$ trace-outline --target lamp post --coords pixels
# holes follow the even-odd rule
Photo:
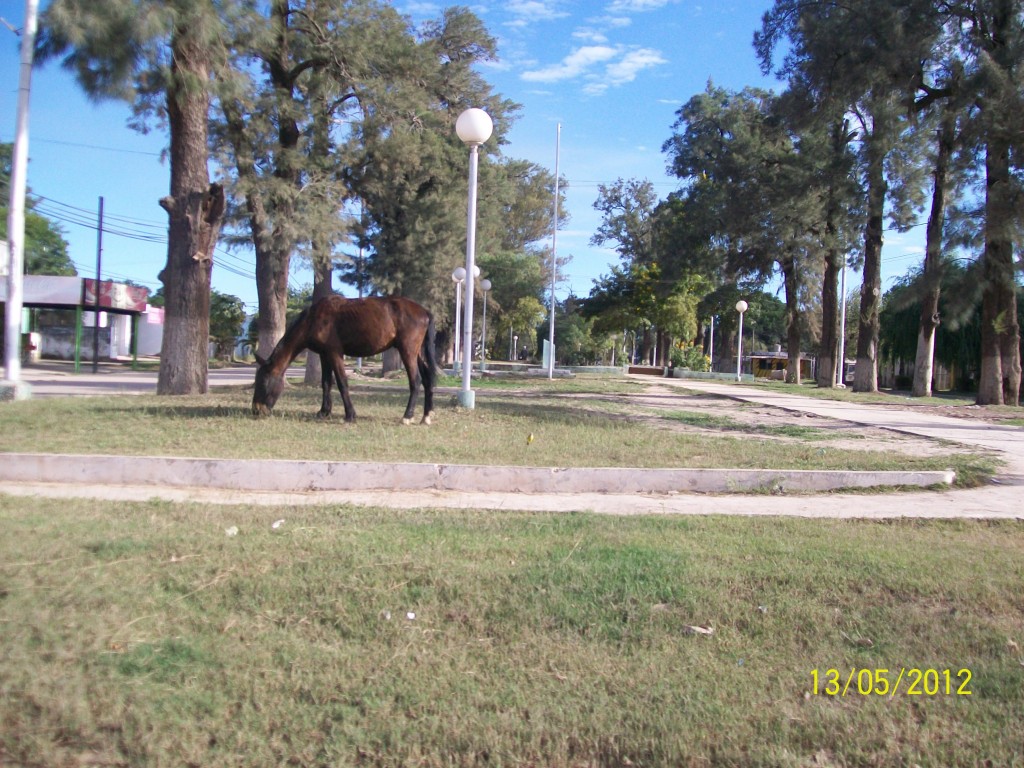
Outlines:
[[[466,282],[465,321],[463,329],[463,350],[472,350],[473,301],[473,282],[474,278],[478,164],[479,148],[491,135],[493,128],[492,120],[482,109],[470,108],[461,113],[456,122],[456,132],[460,139],[469,147],[470,155],[468,194],[466,261]],[[462,371],[462,386],[457,400],[460,406],[471,409],[475,407],[475,394],[470,387],[470,366],[464,364]]]
[[[5,379],[2,383],[4,394],[16,399],[27,399],[31,394],[31,387],[21,379],[21,340],[24,290],[23,268],[24,258],[25,200],[29,143],[29,117],[31,77],[37,28],[38,0],[25,0],[25,19],[20,48],[20,64],[15,133],[11,162],[7,239],[7,295],[5,305],[4,353]]]
[[[517,348],[519,335],[514,335],[513,338],[514,343],[513,348],[513,360],[517,360],[518,358]]]
[[[486,325],[487,295],[493,286],[489,279],[484,279],[481,283],[481,287],[483,294],[482,333],[481,338],[481,360],[480,369],[483,373],[486,369]]]
[[[739,328],[737,340],[737,370],[736,377],[737,383],[741,381],[742,340],[743,336],[743,314],[748,308],[747,302],[743,300],[739,300],[734,306],[739,314]]]
[[[709,345],[709,370],[713,372],[714,354],[714,336],[715,316],[711,314],[710,322]]]
[[[453,368],[455,373],[458,374],[460,369],[460,342],[461,320],[461,288],[466,276],[466,270],[462,267],[457,267],[452,273],[452,279],[456,286],[455,336],[454,349],[454,357]]]

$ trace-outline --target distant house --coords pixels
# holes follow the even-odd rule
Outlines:
[[[61,359],[92,360],[95,345],[98,359],[113,359],[135,355],[153,355],[159,353],[162,339],[163,309],[148,306],[148,288],[101,280],[97,297],[96,281],[88,278],[60,276],[25,275],[23,285],[23,304],[26,314],[23,328],[39,335],[39,352],[44,357]],[[0,281],[0,303],[6,303],[7,294],[6,281]]]

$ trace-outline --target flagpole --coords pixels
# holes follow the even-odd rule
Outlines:
[[[561,123],[556,126],[555,180],[553,208],[553,220],[551,258],[551,306],[550,311],[549,334],[548,378],[553,379],[555,351],[554,337],[556,301],[555,293],[557,273],[557,233],[559,221],[559,164]]]

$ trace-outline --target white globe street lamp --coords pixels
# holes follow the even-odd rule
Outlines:
[[[518,354],[517,350],[518,344],[518,340],[519,336],[514,334],[513,338],[514,342],[513,349],[513,360],[518,360]]]
[[[481,287],[483,294],[483,308],[481,344],[481,360],[480,369],[482,373],[486,370],[486,333],[487,295],[493,286],[489,279],[484,279],[481,283]]]
[[[462,330],[463,351],[469,350],[470,357],[472,348],[473,298],[474,277],[480,273],[475,269],[475,249],[478,163],[479,147],[490,138],[493,130],[492,120],[482,109],[470,108],[461,113],[456,122],[456,132],[459,137],[470,149],[469,185],[467,221],[465,322]],[[470,366],[464,363],[462,371],[462,385],[458,400],[460,406],[471,409],[475,407],[475,394],[470,387]]]
[[[453,368],[455,373],[458,374],[460,362],[460,342],[461,320],[461,288],[466,276],[466,270],[462,267],[458,267],[452,271],[452,279],[456,284],[455,336],[454,345],[454,355]]]
[[[743,336],[743,315],[748,308],[747,301],[740,300],[736,303],[735,307],[739,315],[739,328],[737,342],[737,371],[736,378],[737,382],[741,381],[742,340]]]

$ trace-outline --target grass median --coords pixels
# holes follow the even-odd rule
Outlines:
[[[438,415],[432,427],[400,425],[408,390],[402,381],[356,380],[351,387],[359,421],[352,426],[341,421],[339,402],[333,421],[314,419],[320,400],[319,387],[294,386],[285,392],[270,419],[256,420],[249,414],[250,388],[219,388],[207,396],[162,398],[143,396],[40,399],[8,404],[0,412],[4,451],[25,452],[187,456],[223,458],[282,458],[316,460],[381,461],[504,465],[875,470],[956,470],[959,485],[973,486],[991,475],[996,463],[989,457],[957,448],[942,455],[925,456],[899,450],[863,450],[834,445],[810,428],[746,428],[732,421],[636,407],[624,399],[624,393],[643,391],[644,384],[598,377],[555,382],[489,381],[478,389],[476,410],[457,409],[454,385],[437,394]],[[843,437],[857,437],[860,429],[850,424]]]
[[[154,503],[108,504],[5,499],[0,509],[0,627],[5,657],[0,669],[0,763],[5,765],[488,766],[735,766],[1020,765],[1024,759],[1018,728],[1024,713],[1024,528],[1020,522],[934,521],[877,522],[747,518],[640,518],[421,510],[406,512],[340,507],[259,509]]]

